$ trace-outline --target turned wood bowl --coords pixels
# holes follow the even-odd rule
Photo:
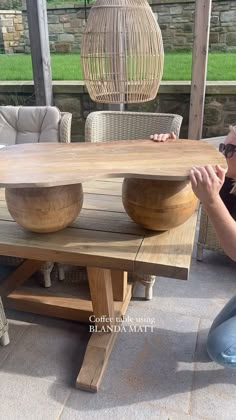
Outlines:
[[[83,203],[83,193],[82,184],[73,184],[75,185],[70,185],[42,188],[10,188],[6,189],[5,194],[6,201],[9,212],[15,221],[23,227],[31,231],[36,232],[45,233],[54,232],[62,229],[69,225],[79,214]]]
[[[195,211],[198,201],[193,191],[189,180],[178,181],[155,180],[132,178],[127,178],[123,180],[122,191],[122,199],[124,207],[127,213],[134,222],[141,225],[145,228],[156,231],[164,231],[178,226],[185,222],[193,213]]]

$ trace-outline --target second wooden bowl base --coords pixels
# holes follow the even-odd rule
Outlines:
[[[122,199],[125,210],[132,220],[137,223],[148,229],[156,231],[168,230],[178,226],[185,222],[193,213],[196,207],[198,201],[191,187],[190,181],[164,181],[133,178],[127,178],[123,180],[122,193]]]

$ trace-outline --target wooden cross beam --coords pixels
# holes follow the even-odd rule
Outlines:
[[[47,17],[47,7],[46,0],[26,0],[29,31],[33,72],[36,101],[36,105],[41,106],[48,105],[52,105],[53,101],[52,85],[49,42]]]

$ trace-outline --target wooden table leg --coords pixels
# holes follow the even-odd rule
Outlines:
[[[112,275],[111,270],[94,268],[88,268],[88,274],[93,310],[95,319],[98,318],[95,322],[95,326],[102,331],[93,332],[88,344],[81,369],[76,382],[76,387],[91,392],[97,392],[99,388],[107,363],[117,335],[117,331],[112,331],[112,327],[116,325],[114,306],[112,284]],[[110,332],[103,332],[107,327],[110,327]]]
[[[26,259],[8,276],[4,282],[0,287],[0,296],[5,297],[15,289],[27,281],[45,262],[41,261]]]
[[[124,301],[127,291],[128,273],[123,271],[113,270],[112,269],[111,274],[112,284],[114,301]]]

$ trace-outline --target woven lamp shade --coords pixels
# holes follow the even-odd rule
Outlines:
[[[82,39],[81,56],[85,83],[91,98],[96,102],[109,103],[139,103],[148,101],[155,98],[161,81],[163,72],[164,52],[161,31],[147,0],[98,0],[91,9]]]

